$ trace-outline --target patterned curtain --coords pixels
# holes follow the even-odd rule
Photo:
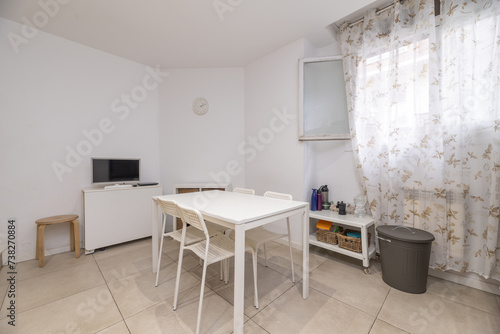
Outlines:
[[[361,23],[351,26],[344,24],[341,28],[341,41],[352,138],[359,174],[368,198],[371,211],[378,224],[394,224],[411,226],[429,231],[437,238],[432,246],[431,267],[440,270],[452,270],[475,273],[500,280],[500,239],[499,235],[500,177],[500,0],[469,1],[441,0],[440,17],[434,15],[434,0],[407,0],[382,13],[368,12]]]

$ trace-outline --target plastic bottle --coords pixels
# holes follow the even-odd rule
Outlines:
[[[310,205],[311,204],[310,210],[312,211],[316,211],[317,209],[317,189],[312,189],[311,201]]]
[[[322,198],[322,194],[319,190],[317,193],[317,211],[322,211],[322,203],[323,205]]]
[[[329,186],[325,185],[321,188],[322,198],[323,204],[327,204],[329,201],[328,191],[329,193],[328,187]]]

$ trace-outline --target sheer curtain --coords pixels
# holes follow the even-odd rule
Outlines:
[[[482,1],[441,1],[440,18],[435,17],[433,0],[407,0],[380,14],[370,10],[361,23],[351,26],[344,24],[341,29],[341,39],[352,139],[359,171],[372,213],[379,224],[399,224],[423,229],[433,233],[437,240],[432,245],[431,268],[477,273],[485,277],[500,279],[500,245],[498,232],[500,212],[500,61],[500,0]]]

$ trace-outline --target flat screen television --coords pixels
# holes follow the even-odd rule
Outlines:
[[[98,158],[91,158],[92,174],[92,183],[123,183],[138,182],[140,179],[140,159],[120,159]]]

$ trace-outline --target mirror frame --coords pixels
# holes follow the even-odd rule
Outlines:
[[[299,59],[299,123],[299,141],[338,140],[351,140],[350,131],[347,133],[334,134],[314,135],[304,135],[304,112],[308,112],[304,110],[304,64],[309,63],[320,62],[335,61],[342,60],[342,56],[331,56],[327,57],[323,57],[305,58]]]

